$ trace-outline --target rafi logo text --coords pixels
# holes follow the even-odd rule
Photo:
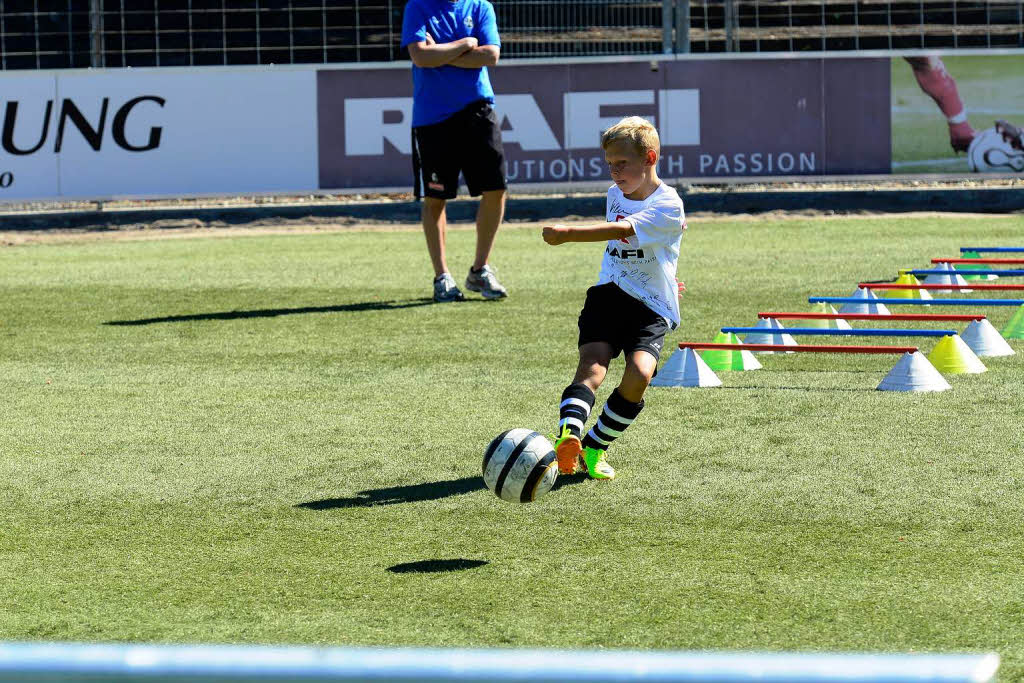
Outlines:
[[[606,248],[606,253],[614,257],[628,260],[629,258],[644,259],[645,255],[643,249],[619,249],[615,246],[610,248]]]
[[[601,132],[619,120],[620,116],[604,115],[601,108],[652,108],[656,113],[645,117],[658,126],[662,147],[700,145],[700,97],[698,89],[660,89],[613,91],[574,92],[563,94],[563,136],[559,141],[549,119],[531,94],[496,95],[495,108],[505,124],[502,131],[503,142],[518,144],[523,151],[553,151],[597,148]],[[349,156],[377,156],[385,154],[385,140],[402,154],[411,154],[410,128],[412,113],[412,97],[386,97],[382,98],[346,98],[344,108],[345,154]]]

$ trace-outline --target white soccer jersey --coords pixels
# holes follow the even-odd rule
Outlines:
[[[607,222],[628,221],[633,227],[636,234],[620,240],[608,241],[597,284],[614,283],[626,293],[641,301],[652,310],[667,319],[673,329],[680,323],[676,274],[681,238],[686,227],[683,202],[674,189],[662,183],[650,196],[640,201],[627,199],[615,184],[608,189],[606,208]]]

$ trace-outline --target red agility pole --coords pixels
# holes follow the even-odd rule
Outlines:
[[[906,289],[929,290],[1024,290],[1024,284],[917,284],[913,285],[907,284],[885,283],[859,283],[858,287],[864,289],[878,289],[889,290]],[[971,274],[967,271],[963,271],[963,274]]]
[[[836,320],[840,319],[847,320],[872,320],[877,321],[886,320],[927,321],[954,321],[967,322],[985,319],[986,315],[968,314],[855,314],[829,313],[772,312],[771,312],[759,312],[758,317],[764,319],[770,318],[781,319],[809,319]],[[773,333],[770,329],[766,328],[765,333]],[[779,333],[785,333],[786,329],[780,329]],[[884,299],[878,300],[884,302]]]
[[[723,343],[679,342],[679,349],[710,350],[740,350],[763,351],[804,352],[835,353],[868,354],[894,354],[913,353],[918,351],[918,347],[874,346],[832,345],[799,345],[765,344]]]
[[[1024,259],[1018,258],[981,258],[977,259],[965,258],[932,258],[931,263],[971,264],[1024,264]]]

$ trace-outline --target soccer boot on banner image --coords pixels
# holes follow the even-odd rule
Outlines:
[[[559,474],[568,475],[575,473],[582,449],[581,439],[573,434],[567,427],[563,427],[561,435],[555,438],[555,448],[559,471]]]
[[[995,123],[995,129],[1002,137],[1004,141],[1011,145],[1012,148],[1019,151],[1024,151],[1024,134],[1020,128],[1004,120],[997,120]]]
[[[970,144],[974,139],[976,132],[967,121],[956,123],[950,123],[949,128],[950,142],[951,146],[955,152],[967,152]]]
[[[590,478],[597,480],[612,480],[615,476],[615,471],[612,467],[606,460],[606,451],[594,448],[585,447],[582,451],[581,458],[583,460]]]

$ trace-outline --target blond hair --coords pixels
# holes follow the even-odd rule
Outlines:
[[[619,142],[626,142],[632,145],[638,156],[644,156],[647,150],[653,150],[660,158],[660,139],[656,128],[647,120],[638,116],[630,116],[622,119],[602,133],[601,142],[602,149],[607,150],[609,145]]]

